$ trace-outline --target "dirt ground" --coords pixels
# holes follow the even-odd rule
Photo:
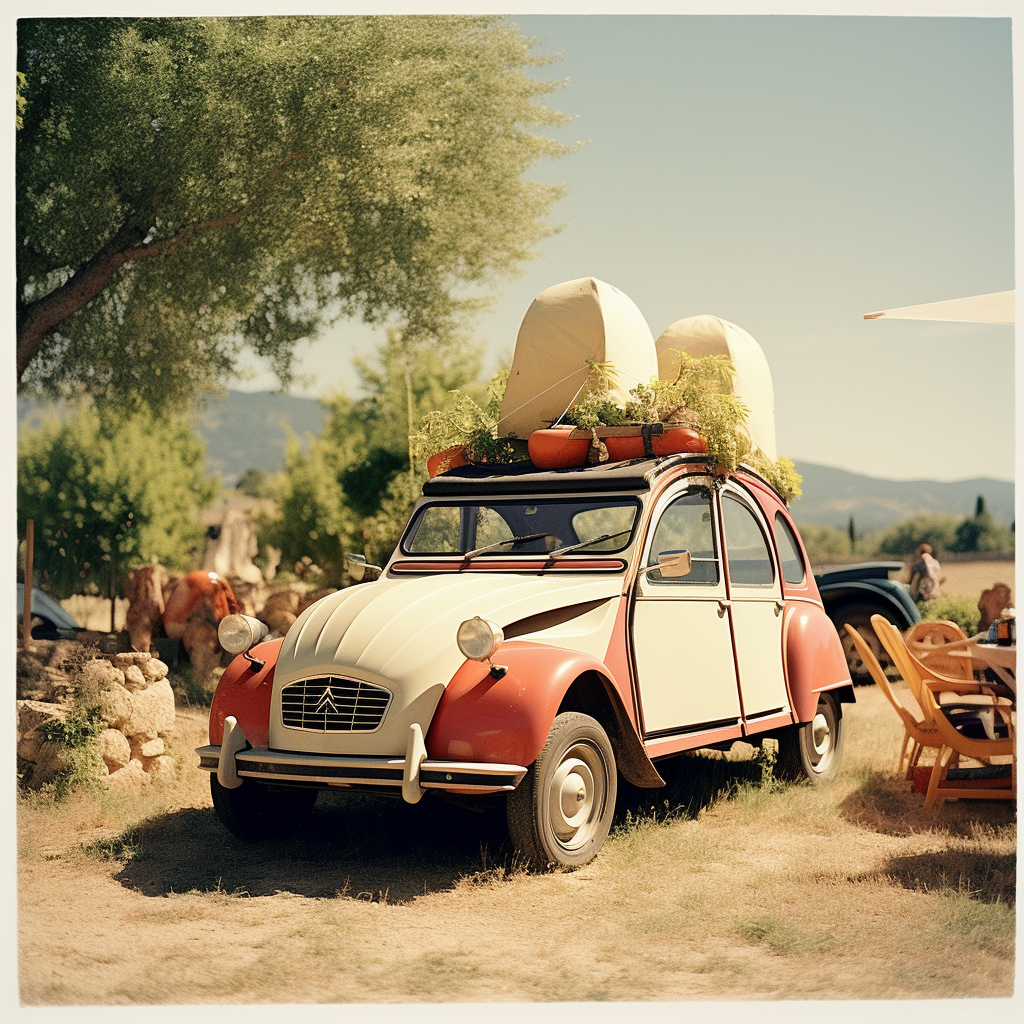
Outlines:
[[[19,802],[19,982],[22,1005],[261,1003],[456,1003],[1009,997],[1013,991],[1016,809],[1006,802],[960,801],[931,814],[893,775],[899,724],[877,688],[868,686],[848,710],[844,772],[828,787],[760,785],[755,763],[687,758],[672,762],[667,790],[625,793],[612,837],[596,861],[576,872],[531,874],[516,864],[505,844],[500,808],[477,813],[428,796],[416,807],[382,798],[337,794],[322,801],[303,837],[253,845],[234,839],[218,824],[191,748],[205,741],[205,715],[181,711],[173,751],[182,761],[178,788],[125,802],[85,795],[57,805],[35,796]]]

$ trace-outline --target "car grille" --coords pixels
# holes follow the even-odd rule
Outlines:
[[[325,676],[302,680],[288,684],[282,688],[282,720],[286,728],[315,732],[371,732],[379,728],[392,698],[392,693],[383,687],[357,679]]]

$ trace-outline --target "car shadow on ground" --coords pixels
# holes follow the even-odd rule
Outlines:
[[[236,838],[221,825],[212,808],[187,808],[150,820],[98,852],[124,863],[114,876],[123,886],[152,897],[196,891],[264,895],[286,892],[309,897],[347,896],[371,901],[406,902],[430,893],[452,889],[461,879],[492,871],[513,871],[522,866],[508,839],[502,795],[468,805],[452,801],[437,793],[427,793],[418,805],[408,805],[398,799],[359,793],[322,792],[311,817],[298,835],[254,843]],[[620,782],[614,827],[626,827],[635,818],[694,815],[735,786],[736,782],[761,777],[758,765],[687,756],[661,766],[666,787],[647,791]]]

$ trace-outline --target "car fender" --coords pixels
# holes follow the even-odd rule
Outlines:
[[[920,613],[907,591],[898,584],[890,581],[876,581],[868,580],[852,581],[848,580],[832,584],[820,583],[818,588],[827,613],[851,603],[872,604],[878,606],[880,613],[903,631],[920,621]]]
[[[209,740],[211,745],[221,745],[225,718],[233,715],[250,745],[257,747],[269,746],[269,718],[275,668],[283,640],[279,638],[258,644],[248,652],[251,657],[264,665],[257,669],[247,657],[240,655],[233,659],[222,675],[215,692],[211,706],[209,724]]]
[[[664,784],[646,754],[627,715],[610,670],[592,655],[534,642],[513,640],[502,645],[492,659],[507,670],[497,679],[486,664],[467,660],[452,678],[438,704],[425,743],[431,759],[531,764],[541,751],[565,695],[576,679],[592,672],[602,684],[616,719],[608,734],[625,775],[639,785],[656,786]]]
[[[821,607],[813,602],[788,602],[783,627],[783,642],[785,675],[794,713],[799,722],[808,722],[814,717],[820,691],[848,687],[849,691],[837,695],[840,701],[847,702],[853,699],[851,677],[836,628]]]

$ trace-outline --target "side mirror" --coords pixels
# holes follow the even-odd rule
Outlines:
[[[666,579],[683,577],[689,575],[692,569],[692,558],[689,550],[672,550],[659,552],[657,565],[647,566],[640,570],[643,575],[656,570],[661,572],[662,577]]]
[[[689,575],[692,569],[692,558],[689,550],[681,550],[677,551],[663,551],[658,554],[658,566],[664,578],[675,578]]]
[[[344,568],[356,582],[371,581],[378,579],[383,571],[381,567],[367,563],[365,556],[361,554],[345,553],[343,561]]]

